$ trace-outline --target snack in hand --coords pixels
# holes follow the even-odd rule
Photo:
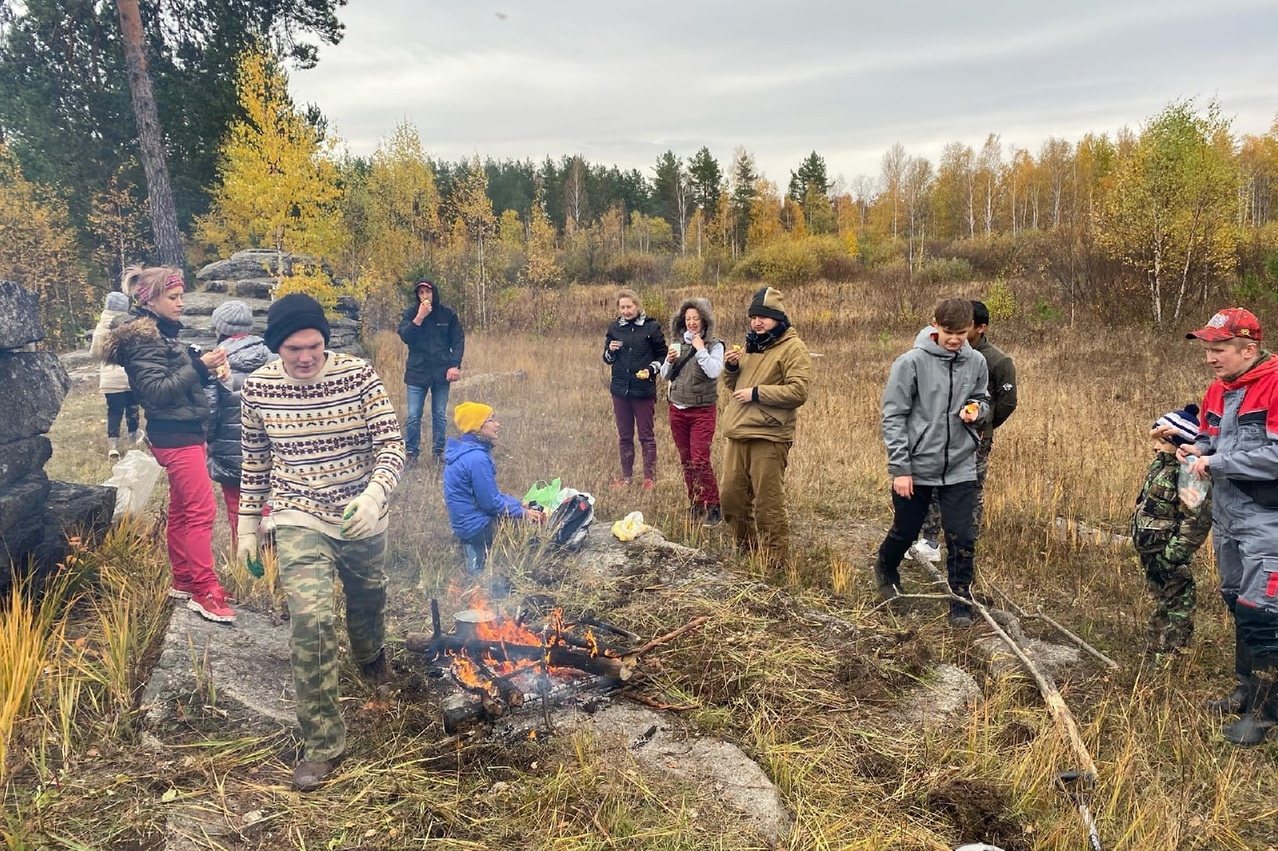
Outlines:
[[[1178,492],[1181,500],[1185,507],[1191,509],[1197,508],[1202,504],[1205,499],[1205,494],[1203,490],[1193,487],[1181,487]]]
[[[733,351],[741,351],[743,347],[739,344],[734,344],[731,349]]]
[[[979,413],[979,404],[975,402],[969,402],[962,409],[964,413],[974,417]]]
[[[231,370],[228,364],[224,363],[216,368],[216,380],[223,382],[228,381],[231,377]]]
[[[649,378],[650,373],[648,369],[643,369],[636,372],[636,377],[642,380],[645,380]]]

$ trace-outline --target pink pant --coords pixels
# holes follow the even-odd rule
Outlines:
[[[655,478],[657,458],[657,449],[654,430],[655,399],[613,396],[612,400],[619,441],[619,450],[622,476],[627,479],[632,478],[635,459],[635,434],[636,430],[641,448],[645,480]]]
[[[671,431],[679,456],[689,497],[693,505],[702,508],[708,508],[719,505],[719,495],[717,482],[711,463],[711,448],[717,420],[717,407],[713,405],[681,409],[673,405],[668,406]]]
[[[169,504],[167,528],[167,546],[175,587],[197,593],[204,593],[221,587],[213,568],[212,531],[216,514],[216,505],[206,464],[204,444],[193,446],[171,448],[151,447],[153,456],[166,471],[169,484]]]

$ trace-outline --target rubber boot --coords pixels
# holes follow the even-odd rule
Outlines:
[[[1264,667],[1269,669],[1266,676],[1257,677],[1251,701],[1253,707],[1239,719],[1225,726],[1221,733],[1230,744],[1246,747],[1262,744],[1271,728],[1278,726],[1278,655],[1256,658],[1257,668]]]
[[[1240,629],[1235,619],[1235,673],[1237,684],[1233,691],[1224,697],[1208,701],[1205,705],[1205,709],[1222,715],[1233,714],[1242,714],[1251,710],[1252,698],[1256,685],[1253,673],[1253,662],[1251,653],[1242,640]]]

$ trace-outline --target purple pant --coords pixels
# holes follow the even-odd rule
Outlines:
[[[657,454],[654,426],[655,398],[632,398],[612,395],[614,415],[618,433],[622,477],[628,479],[633,475],[635,455],[635,432],[637,427],[639,441],[642,451],[645,479],[655,478]]]
[[[669,417],[672,436],[678,452],[690,501],[696,507],[706,509],[719,505],[719,494],[717,482],[711,463],[711,448],[717,421],[717,407],[713,405],[682,409],[669,405]]]

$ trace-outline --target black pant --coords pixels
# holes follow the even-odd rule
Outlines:
[[[967,596],[974,577],[974,559],[975,539],[974,510],[977,487],[975,480],[949,485],[914,485],[914,496],[907,499],[892,492],[894,515],[893,524],[878,551],[879,564],[893,575],[911,545],[917,538],[926,518],[929,506],[935,493],[939,506],[947,553],[947,577],[952,590],[959,595]]]
[[[129,432],[136,432],[139,427],[139,418],[138,407],[131,390],[120,392],[109,392],[105,394],[107,406],[107,437],[117,439],[120,435],[120,426],[122,417],[126,419]]]

